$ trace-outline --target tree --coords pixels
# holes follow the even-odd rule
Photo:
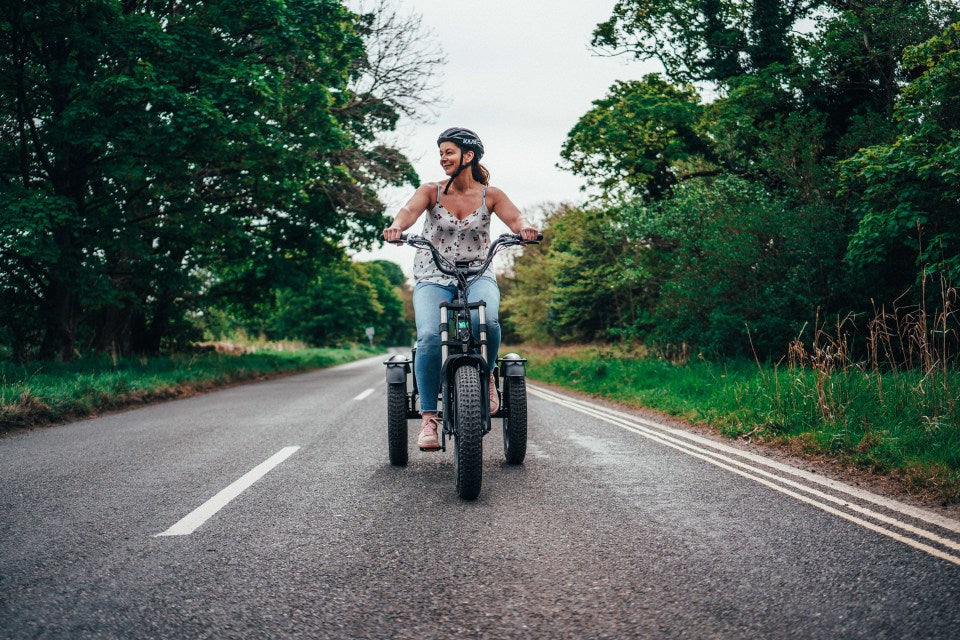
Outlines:
[[[409,342],[410,326],[403,314],[403,303],[381,265],[373,262],[358,263],[343,259],[326,264],[306,287],[275,290],[273,303],[263,308],[260,327],[267,336],[274,338],[295,338],[316,346],[329,346],[343,343],[365,341],[365,329],[370,326],[374,327],[377,341],[384,344],[405,344]]]
[[[437,75],[445,57],[436,35],[425,28],[420,15],[401,11],[392,2],[357,0],[350,3],[351,9],[360,16],[360,32],[364,39],[366,54],[356,67],[356,76],[352,83],[352,90],[358,102],[376,105],[386,105],[396,112],[412,119],[424,119],[435,114],[434,107],[440,103]]]
[[[959,21],[926,42],[908,49],[903,62],[914,79],[902,89],[895,111],[896,138],[890,142],[865,148],[841,165],[846,188],[853,198],[852,206],[858,217],[858,226],[849,243],[848,258],[857,268],[882,275],[878,280],[886,284],[888,295],[898,295],[926,275],[936,274],[954,283],[960,282],[960,220],[957,215],[960,189],[960,25]]]
[[[598,185],[609,196],[615,197],[633,193],[651,199],[661,199],[681,176],[684,169],[700,170],[711,157],[709,148],[700,131],[701,105],[695,90],[691,86],[676,87],[656,74],[649,74],[640,81],[618,82],[612,86],[607,96],[593,103],[594,107],[582,117],[570,132],[561,152],[562,166]]]
[[[69,358],[79,347],[150,353],[188,337],[187,311],[226,302],[251,309],[270,298],[273,289],[301,283],[323,263],[340,257],[343,243],[373,242],[383,225],[383,208],[377,197],[378,187],[418,181],[402,153],[378,140],[377,135],[396,126],[399,108],[380,95],[358,97],[351,84],[370,59],[365,53],[360,18],[333,0],[243,4],[215,0],[168,3],[35,0],[4,5],[0,12],[0,202],[0,322],[31,327],[12,331],[20,355]]]
[[[682,82],[705,81],[722,83],[732,77],[760,70],[770,64],[789,65],[795,60],[804,40],[795,33],[794,26],[799,19],[809,17],[825,4],[825,0],[619,0],[614,6],[611,18],[597,26],[593,34],[593,46],[602,52],[617,54],[626,53],[642,60],[655,59],[661,62],[669,78]]]
[[[831,304],[830,295],[836,295],[837,283],[832,280],[842,257],[843,235],[831,227],[835,218],[824,216],[817,206],[793,206],[761,184],[733,176],[693,180],[678,186],[672,199],[622,212],[628,236],[657,257],[658,265],[648,271],[659,284],[651,303],[651,339],[664,345],[690,344],[714,355],[749,354],[752,347],[762,356],[779,353],[797,334],[804,321],[814,316],[819,306]]]
[[[504,276],[502,303],[504,323],[523,340],[542,342],[549,338],[563,342],[604,340],[628,335],[638,324],[637,314],[645,307],[642,288],[631,272],[623,270],[624,254],[629,248],[625,237],[608,210],[561,206],[547,218],[544,228],[544,242],[538,247],[526,247],[522,257],[516,259],[512,276]]]
[[[407,283],[402,270],[396,263],[386,260],[375,260],[359,265],[366,270],[368,278],[375,286],[378,300],[382,303],[382,311],[374,323],[378,342],[385,345],[409,345],[414,334],[415,321],[412,312],[412,290]]]

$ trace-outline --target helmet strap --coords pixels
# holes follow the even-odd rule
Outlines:
[[[462,154],[461,155],[460,165],[458,168],[448,181],[443,193],[447,195],[449,188],[452,183],[460,174],[466,167],[471,165],[463,163]]]

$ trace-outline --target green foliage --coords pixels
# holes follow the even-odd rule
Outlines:
[[[396,263],[384,260],[378,260],[358,265],[374,287],[376,299],[379,304],[379,312],[370,318],[370,322],[367,326],[374,326],[376,343],[386,345],[406,345],[410,343],[413,335],[414,319],[406,315],[403,302],[405,282],[402,270]]]
[[[406,282],[406,278],[401,267],[397,263],[387,260],[380,259],[371,261],[369,265],[377,265],[392,287],[403,287]]]
[[[639,306],[631,279],[621,277],[620,259],[628,248],[608,212],[603,210],[571,209],[549,221],[554,231],[551,246],[551,260],[553,264],[553,278],[549,285],[546,326],[549,333],[561,341],[588,341],[613,337],[618,329],[633,325],[632,316]]]
[[[810,79],[796,76],[788,69],[779,65],[771,65],[759,72],[730,79],[724,96],[707,106],[706,124],[716,157],[726,171],[762,183],[798,203],[821,203],[831,196],[833,180],[828,167],[823,164],[823,156],[828,143],[827,114],[807,106],[801,97]]]
[[[895,110],[896,136],[891,142],[864,148],[841,166],[848,191],[854,196],[853,207],[860,222],[849,243],[848,259],[861,269],[885,273],[885,280],[894,291],[904,290],[926,274],[935,273],[954,282],[960,282],[960,219],[957,214],[960,189],[960,23],[956,23],[934,38],[907,51],[905,63],[915,77],[902,91]]]
[[[624,210],[622,217],[629,238],[658,255],[660,288],[651,309],[652,339],[663,344],[692,344],[711,355],[741,353],[755,349],[762,355],[781,353],[806,319],[813,316],[829,287],[829,279],[842,248],[828,218],[816,207],[792,207],[762,185],[732,176],[689,181],[678,186],[673,197],[655,204]]]
[[[542,251],[516,261],[514,279],[539,279],[537,292],[514,292],[509,300],[511,317],[541,318],[548,335],[561,340],[607,339],[620,335],[652,341],[668,353],[694,349],[714,355],[781,354],[801,327],[819,317],[873,318],[873,308],[921,303],[924,278],[934,272],[947,283],[960,277],[960,219],[956,216],[960,183],[960,63],[957,59],[960,5],[942,0],[884,0],[856,3],[839,0],[621,0],[594,33],[594,46],[606,51],[625,50],[642,59],[659,59],[667,76],[649,75],[641,82],[619,82],[578,121],[563,147],[564,166],[601,188],[603,199],[579,215],[558,217],[556,238]],[[714,99],[706,105],[687,83],[700,80]],[[520,337],[533,336],[536,325],[526,329],[516,320]],[[629,300],[634,310],[610,309],[619,300]],[[596,295],[608,286],[627,295]],[[562,227],[566,220],[585,234]]]
[[[678,167],[692,166],[709,151],[698,129],[702,109],[697,94],[691,86],[676,87],[655,74],[649,74],[642,81],[618,82],[612,86],[607,96],[594,102],[594,107],[582,117],[570,132],[561,152],[566,167],[602,188],[605,193],[615,195],[632,192],[643,194],[655,199],[664,196],[676,179],[674,173]]]
[[[510,343],[518,341],[540,344],[551,342],[554,338],[547,329],[548,311],[551,296],[549,289],[545,284],[551,282],[554,276],[553,257],[550,249],[554,230],[549,223],[543,229],[543,242],[538,245],[526,245],[523,249],[522,257],[515,257],[512,273],[499,278],[501,291],[500,320],[503,341]],[[553,215],[563,215],[561,211]]]
[[[181,354],[152,358],[143,357],[111,359],[105,356],[88,357],[70,362],[36,361],[24,366],[0,361],[0,430],[85,416],[98,411],[190,394],[232,382],[254,379],[273,374],[330,366],[359,359],[380,352],[363,346],[349,346],[342,348],[307,349],[282,351],[262,349],[240,355],[207,352]]]
[[[275,288],[298,284],[327,260],[340,258],[342,244],[372,242],[384,222],[376,188],[417,181],[412,169],[400,152],[376,143],[376,133],[394,128],[398,114],[383,101],[351,92],[350,77],[365,59],[357,17],[335,0],[252,3],[213,1],[166,4],[36,1],[12,4],[0,17],[0,267],[0,321],[11,326],[17,354],[69,357],[80,349],[152,352],[190,337],[186,314],[213,304],[252,307],[266,302]]]
[[[235,306],[209,314],[204,323],[210,337],[216,339],[229,337],[239,331],[249,335],[262,335],[269,339],[293,339],[317,346],[337,345],[356,342],[366,342],[365,328],[374,326],[376,343],[389,345],[409,343],[411,322],[404,311],[403,288],[394,286],[390,278],[403,273],[396,264],[383,261],[360,263],[342,259],[323,264],[312,280],[299,287],[278,287],[271,290],[272,299],[251,309]]]
[[[759,366],[748,360],[734,360],[721,363],[697,360],[682,364],[651,358],[639,358],[608,349],[585,349],[549,357],[527,350],[529,376],[629,404],[650,408],[711,425],[730,437],[748,436],[786,444],[801,452],[820,455],[825,453],[870,470],[900,476],[910,488],[934,492],[943,500],[960,503],[960,413],[955,399],[960,392],[960,376],[954,371],[932,376],[916,371],[864,371],[861,367],[838,368],[828,373],[800,367]]]
[[[671,77],[684,81],[706,80],[721,81],[749,72],[760,70],[770,64],[790,64],[796,56],[804,41],[794,26],[799,19],[815,13],[828,2],[824,0],[619,0],[614,6],[611,18],[597,26],[593,35],[593,46],[606,50],[626,51],[641,59],[658,59]]]
[[[608,339],[625,336],[639,324],[636,314],[643,309],[640,299],[645,293],[632,272],[625,273],[622,268],[629,246],[618,223],[607,210],[561,207],[548,215],[544,229],[544,243],[538,247],[526,247],[523,258],[516,260],[514,274],[503,279],[502,310],[504,322],[520,339],[541,342],[551,339],[563,342]]]

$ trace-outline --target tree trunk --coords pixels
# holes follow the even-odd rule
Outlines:
[[[69,289],[66,282],[51,274],[50,283],[45,296],[44,308],[46,312],[44,335],[39,354],[41,359],[54,359],[66,361],[72,359],[74,351],[74,333],[73,328],[75,324],[72,317],[73,311],[73,294]]]

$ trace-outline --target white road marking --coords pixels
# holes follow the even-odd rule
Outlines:
[[[290,446],[282,449],[262,463],[258,465],[165,531],[154,535],[155,537],[166,536],[189,535],[216,513],[236,497],[271,470],[285,460],[300,448],[299,446]]]
[[[710,448],[728,453],[800,478],[804,480],[872,503],[956,533],[960,533],[960,521],[949,519],[933,512],[888,498],[794,467],[790,466],[748,451],[744,451],[690,432],[674,428],[614,409],[591,404],[581,400],[536,387],[542,393],[553,394],[567,401],[603,410],[607,414],[619,417],[636,424],[649,427],[657,431],[694,442]],[[531,390],[536,388],[528,385]]]
[[[834,508],[762,478],[764,476],[850,510],[921,537],[951,549],[960,551],[960,543],[837,497],[771,473],[721,454],[672,437],[666,433],[679,431],[635,416],[568,397],[549,390],[528,386],[529,390],[535,395],[605,421],[663,444],[759,483],[832,514],[945,560],[960,565],[960,557],[946,552]],[[786,467],[792,471],[801,471],[752,454],[747,457],[741,450],[732,450],[736,455],[746,457],[775,468]],[[838,485],[849,495],[868,493],[831,480],[831,489]],[[698,437],[711,447],[728,450],[733,448]],[[642,424],[656,425],[656,429],[645,428]],[[887,499],[882,501],[897,505],[903,504]],[[950,524],[958,524],[947,519],[936,517]],[[876,499],[881,497],[868,494]]]
[[[874,511],[833,495],[822,492],[816,489],[749,465],[733,458],[727,457],[715,452],[685,443],[665,435],[654,432],[654,437],[659,439],[665,443],[674,443],[678,448],[685,447],[692,451],[696,451],[747,470],[748,472],[760,475],[808,493],[819,498],[904,530],[947,547],[956,551],[960,551],[960,543]],[[629,430],[636,430],[626,425],[617,425]],[[643,427],[635,427],[641,432],[646,431]],[[606,411],[608,409],[598,407],[598,410]],[[735,450],[739,454],[745,452]],[[579,436],[581,439],[590,437]],[[590,443],[584,445],[590,448]]]
[[[375,363],[381,363],[390,357],[390,353],[383,353],[377,355],[331,367],[324,369],[326,371],[340,371],[365,367]]]
[[[369,388],[356,396],[352,399],[358,401],[364,399],[370,395],[374,392],[374,388]]]

